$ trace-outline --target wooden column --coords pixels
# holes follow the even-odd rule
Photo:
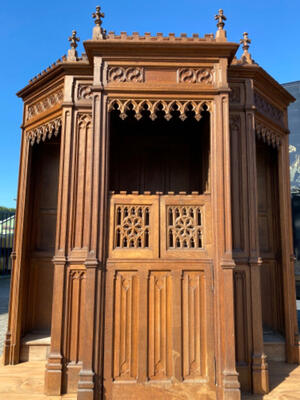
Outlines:
[[[22,132],[21,151],[19,170],[19,177],[17,201],[16,220],[15,233],[12,256],[12,270],[10,294],[9,313],[8,327],[4,347],[3,361],[4,365],[11,364],[19,363],[21,327],[22,322],[21,320],[22,312],[25,300],[23,292],[25,271],[24,272],[25,262],[24,251],[26,244],[26,219],[28,203],[28,189],[30,173],[30,143],[23,128]],[[23,112],[23,118],[25,118],[25,113]]]
[[[280,219],[281,235],[282,257],[283,279],[284,312],[285,316],[285,328],[286,354],[287,362],[295,363],[299,363],[299,340],[297,316],[296,303],[295,282],[294,259],[292,238],[291,209],[290,184],[288,140],[288,135],[282,138],[280,148],[279,146],[278,161],[279,185]]]
[[[230,141],[229,128],[229,103],[227,91],[223,90],[221,94],[215,98],[214,107],[212,114],[211,140],[212,208],[215,251],[214,265],[215,273],[215,325],[216,341],[217,345],[216,352],[216,377],[219,388],[220,398],[231,400],[240,399],[240,386],[236,369],[235,350],[234,319],[233,270],[235,266],[232,257],[232,238],[231,215]],[[223,88],[228,87],[224,77],[223,82]]]
[[[63,351],[64,329],[65,291],[65,274],[67,262],[67,254],[68,250],[67,246],[69,215],[70,183],[72,152],[71,146],[72,138],[72,124],[73,110],[68,93],[71,89],[67,86],[72,85],[67,76],[65,79],[65,102],[63,106],[63,111],[61,137],[58,197],[56,237],[55,254],[53,259],[54,267],[53,295],[52,306],[51,337],[51,347],[45,373],[45,393],[48,395],[61,395],[62,389],[63,362],[64,356]]]
[[[254,99],[253,80],[246,80],[246,137],[247,142],[246,151],[246,158],[248,182],[249,226],[249,258],[250,274],[251,296],[251,315],[252,321],[251,325],[252,333],[252,387],[253,393],[261,394],[268,393],[269,389],[268,370],[268,366],[264,352],[262,317],[261,292],[261,260],[259,256],[258,222],[257,205],[257,184],[256,161],[256,146],[255,123]]]
[[[93,400],[96,394],[100,397],[102,396],[102,374],[103,353],[103,280],[105,255],[106,221],[107,183],[107,158],[108,148],[107,139],[108,135],[107,122],[106,99],[103,94],[102,77],[102,61],[101,57],[94,57],[93,107],[93,127],[91,141],[90,145],[88,149],[88,154],[91,159],[91,169],[86,171],[86,174],[90,174],[90,188],[85,194],[87,201],[90,201],[89,212],[87,216],[88,248],[88,255],[85,262],[86,270],[86,297],[84,303],[84,318],[83,322],[84,342],[85,347],[82,359],[82,367],[79,375],[78,390],[78,400]],[[96,348],[98,351],[96,355]]]

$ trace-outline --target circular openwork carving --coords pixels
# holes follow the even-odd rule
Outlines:
[[[124,218],[124,224],[123,226],[124,232],[127,236],[128,238],[132,237],[136,237],[142,233],[143,227],[143,223],[142,218],[141,218],[137,216],[129,216]]]

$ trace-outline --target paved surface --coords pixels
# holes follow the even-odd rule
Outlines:
[[[6,332],[7,328],[8,312],[9,294],[10,286],[10,277],[4,277],[0,276],[0,356],[2,355],[5,337]]]

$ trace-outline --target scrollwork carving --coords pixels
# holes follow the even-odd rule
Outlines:
[[[58,91],[53,93],[39,101],[33,104],[29,105],[28,104],[26,115],[26,120],[29,120],[39,114],[51,108],[57,104],[61,103],[63,100],[63,89],[59,89]]]
[[[194,83],[207,84],[211,85],[213,82],[213,69],[211,68],[179,68],[178,71],[178,82],[181,83]]]
[[[136,82],[140,83],[144,81],[144,69],[141,67],[129,67],[113,66],[108,68],[108,82],[112,82],[116,83],[123,82]]]
[[[88,100],[92,99],[92,85],[86,84],[79,84],[77,90],[77,100]]]
[[[283,111],[280,110],[276,107],[271,104],[264,98],[259,94],[256,91],[254,94],[254,102],[257,109],[259,111],[271,119],[283,125]]]

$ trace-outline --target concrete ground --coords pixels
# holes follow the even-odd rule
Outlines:
[[[7,328],[8,314],[9,294],[10,286],[10,276],[0,276],[0,356],[2,355],[5,337],[6,332]]]

